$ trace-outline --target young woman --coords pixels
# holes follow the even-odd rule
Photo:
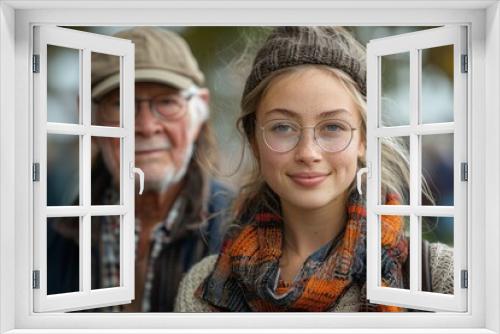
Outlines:
[[[175,310],[183,312],[224,311],[402,311],[400,307],[370,304],[366,299],[366,209],[364,197],[358,194],[355,185],[357,171],[365,165],[366,141],[366,111],[365,50],[345,29],[329,27],[281,27],[275,29],[257,54],[242,97],[242,114],[239,123],[255,157],[257,167],[251,181],[242,191],[237,209],[237,217],[226,235],[220,255],[207,258],[193,268],[181,285]],[[404,234],[402,217],[384,216],[382,220],[382,285],[404,289],[403,267],[408,255],[408,241]],[[383,191],[387,204],[398,204],[406,199],[409,172],[405,146],[395,139],[384,142]]]

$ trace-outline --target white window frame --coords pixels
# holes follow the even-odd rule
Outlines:
[[[150,1],[71,1],[11,1],[0,3],[0,281],[0,333],[113,333],[126,328],[128,333],[153,332],[142,328],[161,329],[165,332],[181,332],[180,328],[192,328],[188,332],[225,333],[243,332],[273,332],[316,333],[337,332],[382,333],[392,332],[431,333],[500,333],[500,264],[498,258],[500,247],[500,208],[499,149],[500,69],[500,9],[497,1],[307,1],[285,2],[278,0],[256,1],[201,1],[189,0],[168,2]],[[423,25],[468,24],[471,30],[471,79],[470,112],[468,116],[469,156],[468,222],[470,221],[468,233],[468,257],[471,261],[469,280],[468,313],[343,314],[299,314],[295,313],[269,314],[38,314],[32,313],[31,259],[33,211],[29,206],[32,201],[31,162],[32,122],[31,118],[32,96],[30,65],[31,47],[31,27],[36,24],[79,25],[288,25]]]
[[[134,248],[125,246],[135,244],[134,170],[135,133],[134,104],[134,46],[131,41],[53,26],[36,26],[34,30],[34,54],[39,56],[39,72],[33,75],[34,103],[33,107],[34,141],[33,147],[34,161],[39,167],[39,180],[33,184],[34,207],[33,236],[33,269],[38,272],[38,288],[34,289],[34,312],[61,311],[72,311],[112,305],[130,303],[134,298]],[[47,219],[56,217],[76,217],[79,221],[79,291],[47,295]],[[79,62],[79,109],[79,122],[75,124],[50,122],[48,118],[47,103],[47,83],[49,79],[47,52],[48,45],[74,50],[78,52]],[[47,206],[47,138],[49,134],[79,136],[79,194],[80,202],[78,206]],[[108,54],[119,57],[120,69],[120,125],[116,127],[98,126],[91,122],[91,56],[92,52]],[[119,240],[120,286],[91,290],[91,220],[93,216],[109,216],[116,215],[120,217]],[[91,142],[93,137],[103,137],[118,138],[120,142],[120,203],[116,205],[92,205],[91,200]]]
[[[467,270],[467,243],[466,239],[467,219],[467,180],[461,180],[461,163],[467,163],[467,90],[470,72],[462,73],[462,55],[467,55],[467,30],[465,26],[448,25],[436,28],[377,39],[370,41],[367,48],[367,102],[368,106],[367,125],[367,165],[369,169],[367,180],[367,298],[372,302],[431,311],[441,311],[445,310],[463,312],[467,310],[467,289],[461,286],[461,270]],[[422,71],[421,50],[447,45],[453,45],[453,121],[445,123],[421,123],[422,111],[421,105],[422,79]],[[423,216],[434,217],[453,217],[453,294],[444,294],[422,291],[422,257],[422,228],[420,220]],[[421,135],[453,134],[453,194],[454,204],[450,206],[426,206],[421,203],[422,150]],[[380,219],[381,215],[399,215],[409,217],[409,256],[410,262],[409,289],[381,287],[381,234]],[[389,126],[382,124],[381,92],[382,78],[381,60],[384,56],[409,53],[409,93],[408,109],[409,117],[407,125]],[[404,205],[384,205],[381,198],[381,138],[405,136],[409,138],[409,164],[410,170],[409,195],[409,203]]]

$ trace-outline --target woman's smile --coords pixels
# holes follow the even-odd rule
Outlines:
[[[308,172],[301,172],[297,173],[287,174],[291,179],[295,183],[303,187],[315,187],[321,184],[331,173]]]

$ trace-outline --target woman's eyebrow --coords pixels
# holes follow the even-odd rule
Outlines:
[[[293,118],[297,119],[301,118],[300,114],[291,110],[282,108],[275,108],[266,112],[266,116],[274,114],[278,114],[287,116]],[[338,109],[328,110],[320,113],[317,117],[319,119],[325,119],[333,117],[338,115],[339,114],[344,114],[348,115],[352,114],[346,109],[340,108]]]
[[[292,118],[300,118],[299,114],[293,111],[287,109],[279,108],[275,108],[266,112],[265,115],[267,116],[271,114],[278,114],[285,115]]]
[[[339,114],[345,114],[350,115],[350,112],[346,109],[341,108],[332,110],[325,111],[323,112],[318,115],[318,118],[324,119],[326,118],[330,118]]]

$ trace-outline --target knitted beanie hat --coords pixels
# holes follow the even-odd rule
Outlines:
[[[252,68],[245,85],[243,96],[247,95],[263,80],[273,72],[284,68],[306,64],[316,64],[325,65],[339,69],[350,75],[357,84],[361,93],[366,97],[366,54],[365,49],[348,31],[341,27],[314,27],[302,26],[300,27],[279,27],[273,30],[264,44],[257,53]]]

